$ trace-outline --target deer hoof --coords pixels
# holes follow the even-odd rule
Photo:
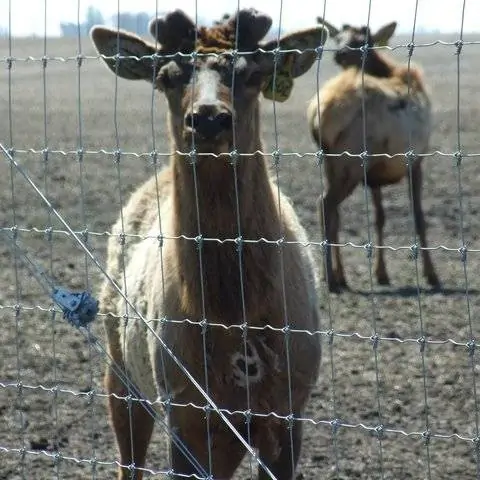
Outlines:
[[[385,273],[383,274],[377,274],[377,281],[379,285],[383,285],[386,286],[390,285],[390,280],[387,274]]]
[[[348,286],[344,278],[340,280],[330,280],[328,283],[328,287],[330,292],[333,293],[340,293],[345,290],[348,290]]]
[[[426,275],[428,284],[433,288],[437,290],[440,290],[442,287],[441,283],[439,279],[436,274],[428,274]]]

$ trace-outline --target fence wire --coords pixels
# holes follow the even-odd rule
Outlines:
[[[216,413],[248,453],[244,469],[252,478],[256,467],[271,479],[276,477],[254,447],[252,424],[256,419],[274,419],[282,422],[290,437],[288,456],[295,459],[293,425],[304,425],[308,440],[304,439],[299,467],[313,477],[330,475],[334,478],[397,478],[421,475],[425,478],[480,478],[480,464],[475,311],[478,299],[470,264],[476,260],[475,238],[464,215],[473,177],[465,173],[466,161],[480,156],[475,143],[465,148],[461,75],[464,48],[480,45],[480,40],[465,40],[463,30],[467,0],[463,1],[459,39],[417,42],[418,0],[408,43],[374,48],[388,55],[406,50],[408,70],[419,50],[453,46],[456,60],[455,99],[455,143],[415,153],[410,128],[408,152],[368,153],[367,108],[362,96],[362,152],[325,152],[321,149],[296,151],[298,141],[283,138],[281,121],[286,111],[274,101],[263,107],[272,122],[270,151],[237,152],[235,122],[232,152],[198,154],[193,136],[190,152],[167,152],[158,137],[158,124],[164,121],[152,87],[148,103],[138,108],[148,112],[144,135],[138,143],[122,135],[122,81],[113,76],[113,147],[92,147],[86,119],[97,105],[88,105],[88,83],[99,80],[87,71],[108,58],[136,59],[140,57],[90,55],[81,31],[82,1],[76,3],[76,54],[50,55],[48,2],[44,0],[44,32],[40,55],[16,54],[12,34],[12,0],[9,1],[7,52],[0,61],[5,66],[4,87],[7,109],[1,143],[8,170],[3,179],[5,193],[0,235],[14,243],[18,237],[33,247],[28,255],[31,272],[15,251],[8,261],[0,250],[6,291],[0,298],[6,326],[5,369],[0,368],[0,416],[5,416],[5,431],[0,430],[0,478],[36,478],[47,461],[52,478],[97,478],[119,466],[153,476],[211,478],[215,463],[212,452],[212,414]],[[290,188],[296,207],[308,221],[308,241],[286,241],[284,231],[276,238],[245,238],[242,222],[239,163],[260,156],[268,160],[276,186],[276,204],[282,217],[281,195],[287,168],[290,176],[301,175],[315,197],[326,193],[324,170],[327,159],[348,158],[352,163],[362,161],[364,184],[360,198],[362,230],[355,241],[331,242],[321,236],[319,222],[309,220],[304,192]],[[198,390],[203,403],[175,401],[173,392],[148,400],[110,353],[96,326],[80,326],[79,332],[67,329],[60,320],[62,311],[32,286],[32,269],[43,267],[50,278],[62,276],[87,290],[99,291],[100,281],[108,281],[124,303],[124,313],[100,311],[97,321],[114,318],[124,327],[123,338],[126,343],[127,320],[141,323],[160,345],[163,382],[168,385],[165,363],[170,358]],[[252,408],[248,374],[244,409],[228,409],[212,397],[207,367],[209,335],[217,331],[241,334],[241,351],[248,358],[249,335],[261,332],[284,334],[289,414]],[[183,241],[197,246],[202,310],[201,319],[144,315],[127,289],[127,241],[158,241],[161,285],[158,295],[166,300],[163,246],[167,241]],[[291,328],[286,295],[290,280],[285,272],[285,249],[290,246],[313,251],[320,270],[326,249],[337,246],[365,268],[362,279],[350,278],[361,286],[337,296],[322,285],[317,294],[322,304],[320,329]],[[455,171],[458,238],[433,238],[428,246],[419,246],[414,221],[411,155],[425,160],[449,161]],[[368,195],[367,164],[376,158],[404,158],[408,169],[405,183],[411,226],[402,225],[411,233],[393,244],[375,244]],[[114,399],[123,402],[129,414],[130,438],[135,428],[134,406],[141,406],[197,471],[191,475],[173,471],[164,445],[145,466],[121,464],[106,422],[105,404]],[[244,294],[249,287],[242,265],[244,247],[258,245],[278,249],[283,303],[283,326],[250,326]],[[229,159],[234,187],[236,236],[228,239],[203,235],[197,161],[203,155]],[[241,301],[240,324],[209,321],[205,293],[204,245],[236,246]],[[184,157],[192,165],[197,233],[173,235],[163,230],[161,202],[161,173],[170,156]],[[294,416],[291,375],[296,363],[291,359],[292,337],[298,335],[320,338],[323,345],[321,372],[305,413]],[[146,160],[144,167],[155,180],[158,233],[139,234],[128,231],[123,210],[134,186],[128,175],[137,177],[138,159]],[[15,83],[29,63],[41,65],[40,91],[34,107],[40,111],[41,128],[33,124],[31,134],[41,146],[34,148],[16,136],[19,125]],[[412,296],[390,293],[390,300],[376,287],[373,260],[378,251],[404,255],[402,262],[414,261]],[[196,379],[152,325],[189,326],[202,336],[204,379]],[[205,422],[205,446],[208,462],[202,465],[160,413],[173,409],[194,409]],[[61,76],[56,77],[53,65],[75,65],[75,111],[68,112],[64,127],[76,139],[70,144],[56,133],[50,88],[60,88]],[[429,297],[422,285],[418,255],[424,251],[435,254],[443,276],[456,285],[449,290],[460,298],[449,299],[448,289]],[[72,207],[56,184],[57,162],[75,161],[78,194]],[[121,284],[106,271],[105,243],[116,238],[122,247]],[[310,98],[323,87],[326,58],[337,50],[327,44],[314,50],[317,54]],[[435,383],[448,374],[450,361],[468,380],[470,392],[453,382],[454,395],[447,394]],[[125,389],[125,394],[109,393],[101,384],[99,366],[109,363]],[[421,396],[406,399],[397,418],[393,406],[397,400],[388,387],[401,391],[412,385],[414,376],[421,385]],[[108,189],[117,204],[95,204],[89,197],[93,189]],[[110,165],[110,184],[91,185],[106,162]],[[334,7],[325,0],[316,13],[328,19]],[[390,386],[389,367],[405,362],[402,375],[390,373],[396,385]],[[455,256],[461,265],[460,280],[456,279],[448,255]],[[65,264],[73,258],[83,266],[64,276]],[[410,318],[409,329],[398,334],[397,317]],[[40,343],[49,352],[46,359],[29,351]],[[86,341],[74,350],[68,342],[80,333]],[[308,125],[299,126],[304,111],[288,125],[306,132]],[[80,349],[87,351],[84,363],[70,363]],[[38,219],[24,212],[31,197]],[[285,6],[279,1],[279,42]],[[108,229],[120,214],[120,234]],[[104,128],[106,112],[97,107],[101,115],[96,128]],[[245,436],[234,424],[239,417],[247,427]],[[462,423],[454,415],[468,402]],[[371,28],[372,2],[368,1],[367,26]],[[167,58],[193,57],[180,51]],[[279,50],[274,53],[302,53],[298,50]],[[95,219],[106,209],[109,219]],[[365,54],[361,77],[364,90]],[[421,454],[416,453],[419,443],[425,447]],[[237,53],[251,56],[259,50]],[[85,373],[87,388],[80,388]],[[117,24],[122,12],[117,4]],[[455,360],[458,351],[466,360]],[[198,24],[197,4],[193,18]],[[68,443],[76,434],[77,444]],[[442,101],[432,94],[434,104]],[[453,411],[445,406],[454,401]],[[132,459],[136,445],[130,445]],[[110,75],[102,66],[101,75]]]

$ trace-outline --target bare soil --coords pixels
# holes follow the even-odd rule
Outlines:
[[[442,292],[432,292],[423,280],[421,260],[413,261],[408,247],[413,244],[413,224],[406,181],[384,189],[387,222],[385,239],[387,264],[392,286],[381,287],[370,274],[370,261],[363,246],[374,236],[370,201],[367,208],[362,186],[342,206],[341,242],[352,242],[342,249],[350,291],[330,295],[323,284],[318,294],[323,307],[323,356],[322,370],[306,415],[305,434],[298,475],[306,479],[478,479],[478,354],[466,345],[478,337],[479,280],[474,273],[480,265],[479,252],[470,250],[464,263],[458,250],[463,244],[480,252],[480,164],[477,157],[465,155],[460,163],[453,153],[480,153],[478,125],[480,98],[478,94],[479,45],[465,45],[459,57],[451,44],[415,48],[413,60],[423,66],[431,87],[435,119],[431,147],[433,154],[424,160],[424,204],[433,259],[443,283]],[[15,61],[9,77],[6,67],[0,72],[0,141],[16,150],[15,157],[75,231],[89,230],[88,243],[101,265],[105,263],[107,235],[124,199],[154,171],[148,155],[124,154],[116,165],[113,155],[98,151],[167,152],[164,100],[145,83],[117,81],[96,58],[85,60],[80,68],[74,59],[68,61],[50,60],[44,70],[38,61]],[[105,358],[90,347],[82,335],[51,310],[48,297],[24,267],[15,267],[8,244],[0,243],[0,316],[1,320],[0,401],[0,479],[57,479],[113,478],[118,453],[106,417],[102,380]],[[321,62],[318,79],[315,68],[298,81],[291,100],[282,105],[263,104],[263,131],[266,151],[281,150],[278,174],[282,188],[291,196],[313,243],[321,240],[316,208],[317,197],[322,193],[322,172],[313,153],[316,149],[306,127],[306,106],[317,85],[338,71],[327,52]],[[58,231],[65,230],[19,173],[12,176],[7,161],[0,161],[0,227],[19,226],[19,237],[30,250],[34,259],[67,287],[98,289],[102,276],[69,236]],[[163,432],[157,428],[146,466],[155,472],[168,467]],[[43,40],[14,40],[11,55],[18,58],[43,56]],[[75,40],[47,40],[47,54],[56,57],[76,57],[79,48]],[[82,39],[82,53],[94,54],[88,39]],[[10,55],[6,41],[1,41],[0,59]],[[399,48],[394,54],[406,62],[407,48]],[[101,338],[103,333],[100,318],[92,328]],[[247,461],[238,476],[250,477]],[[419,44],[440,38],[417,37]],[[397,38],[394,44],[407,43],[407,38]],[[79,163],[78,148],[86,152]]]

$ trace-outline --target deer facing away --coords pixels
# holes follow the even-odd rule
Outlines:
[[[396,21],[386,25],[373,34],[368,27],[358,28],[346,24],[340,30],[318,17],[319,22],[325,24],[338,47],[333,59],[342,68],[342,72],[326,82],[319,92],[310,100],[307,113],[310,132],[317,145],[326,154],[338,154],[338,156],[324,157],[326,188],[325,194],[319,200],[319,213],[321,226],[328,242],[338,244],[340,223],[338,207],[364,179],[364,167],[360,158],[354,158],[340,154],[346,151],[357,155],[365,151],[376,156],[367,157],[366,184],[371,190],[374,208],[376,237],[378,245],[383,245],[383,233],[385,222],[385,214],[382,202],[382,187],[397,183],[410,174],[405,156],[400,154],[412,151],[416,154],[412,161],[410,191],[413,202],[414,223],[421,247],[427,247],[426,226],[421,200],[422,186],[422,157],[416,156],[427,152],[431,131],[431,100],[420,69],[416,66],[401,64],[374,47],[386,45],[396,29]],[[339,246],[333,246],[327,249],[325,270],[326,280],[331,291],[339,291],[347,286]],[[428,250],[422,249],[424,275],[431,286],[438,288],[440,284]],[[382,249],[376,249],[375,275],[379,284],[390,284]],[[396,156],[386,157],[382,153]]]
[[[104,312],[109,354],[147,399],[168,398],[172,401],[166,412],[169,425],[205,470],[215,478],[231,478],[246,452],[244,447],[215,413],[210,414],[208,435],[204,411],[184,404],[205,405],[205,399],[157,342],[159,336],[221,408],[246,411],[248,389],[251,412],[301,416],[319,372],[321,353],[319,336],[292,332],[286,342],[284,327],[314,331],[320,327],[316,295],[318,280],[310,252],[296,242],[306,241],[305,233],[288,198],[284,196],[270,178],[264,156],[260,134],[260,94],[270,82],[275,62],[273,54],[241,54],[259,49],[274,50],[278,42],[260,43],[271,26],[271,18],[252,9],[244,9],[212,28],[198,27],[183,11],[176,10],[150,23],[150,30],[158,45],[151,44],[131,33],[98,26],[91,30],[91,39],[109,68],[123,79],[149,81],[166,96],[172,153],[169,165],[137,189],[127,203],[112,232],[127,233],[123,247],[113,235],[108,242],[108,272],[151,325],[152,332],[137,317],[124,320],[125,302],[108,281],[104,283],[100,300]],[[136,401],[131,404],[131,423],[124,398],[127,392],[109,364],[105,375],[109,412],[120,454],[119,479],[129,479],[132,471],[124,466],[135,464],[135,479],[141,479],[154,421]],[[250,425],[250,440],[277,479],[291,479],[301,450],[302,424],[295,420],[291,431],[283,419],[253,415]],[[281,37],[280,49],[312,49],[324,43],[329,32],[319,26]],[[317,58],[314,50],[279,55],[277,70],[289,71],[290,81],[308,71]],[[176,474],[192,475],[198,473],[170,439],[170,466]],[[236,242],[211,242],[207,238],[234,239],[240,236],[244,239],[284,239],[291,243],[281,245],[262,242],[241,243],[241,256]],[[247,438],[245,415],[231,415],[230,422]],[[207,55],[233,49],[235,37],[239,39],[237,56]],[[162,57],[175,52],[189,53],[195,50],[206,55]],[[140,61],[133,59],[110,59],[116,55],[143,57]],[[193,140],[197,160],[177,152],[191,152]],[[226,153],[235,148],[239,155],[235,163]],[[208,321],[204,336],[197,322]],[[162,232],[164,237],[161,249],[155,237]],[[259,470],[259,479],[269,478],[263,469]],[[127,282],[123,286],[123,263]],[[249,329],[234,328],[247,323]],[[201,244],[191,239],[206,238]]]

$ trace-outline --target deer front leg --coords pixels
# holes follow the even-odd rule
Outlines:
[[[210,422],[208,427],[205,417],[200,415],[197,408],[189,406],[172,406],[168,415],[170,428],[175,433],[179,443],[170,438],[170,453],[171,467],[173,471],[171,477],[177,479],[202,475],[199,466],[205,472],[207,476],[211,475],[214,479],[226,480],[232,478],[235,471],[245,454],[244,446],[223,422],[213,412],[210,416]],[[180,444],[184,448],[179,448]]]
[[[333,292],[338,292],[347,287],[339,247],[335,245],[330,245],[331,243],[338,244],[338,234],[340,223],[338,201],[332,193],[330,189],[320,201],[318,206],[321,229],[324,234],[323,237],[326,238],[328,244],[325,248],[325,256],[324,277],[330,291]],[[332,249],[334,254],[332,260]]]
[[[125,468],[119,467],[118,472],[118,480],[141,480],[144,473],[136,468],[140,467],[144,467],[148,446],[150,442],[154,424],[154,419],[141,403],[135,401],[130,403],[130,408],[126,400],[117,398],[111,395],[108,397],[108,408],[111,422],[120,454],[120,464]],[[108,394],[115,394],[120,397],[126,397],[129,393],[127,389],[120,381],[111,366],[107,366],[104,383]],[[127,468],[132,465],[135,468]]]
[[[274,450],[268,442],[268,438],[259,448],[259,454],[260,458],[270,470],[277,480],[291,480],[295,478],[295,471],[300,455],[302,442],[303,428],[302,422],[297,420],[292,424],[291,431],[286,427],[281,432],[279,436],[274,438],[279,448],[272,459],[272,453]],[[271,478],[263,468],[259,465],[258,480],[268,480]]]
[[[340,204],[352,193],[357,185],[362,181],[363,169],[360,164],[356,164],[340,158],[332,162],[326,163],[325,171],[328,183],[327,190],[323,198],[320,198],[318,206],[319,210],[320,226],[328,243],[338,244],[340,223],[339,208]],[[324,274],[330,291],[339,291],[343,288],[347,288],[341,255],[339,246],[327,246],[325,254],[325,267]],[[332,249],[334,254],[332,260]]]

